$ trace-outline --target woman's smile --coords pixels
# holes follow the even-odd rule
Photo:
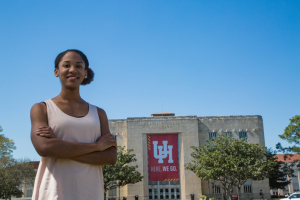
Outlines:
[[[80,78],[76,76],[67,76],[67,79],[71,80],[69,81],[74,81]]]

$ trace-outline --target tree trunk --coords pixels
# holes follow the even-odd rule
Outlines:
[[[104,200],[106,200],[106,192],[104,192]]]
[[[240,192],[241,188],[242,187],[238,187],[238,200],[241,200],[241,190]]]

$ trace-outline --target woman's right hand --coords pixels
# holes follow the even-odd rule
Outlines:
[[[36,129],[36,134],[42,137],[51,138],[56,138],[56,136],[53,131],[51,127],[45,126],[41,126],[37,131]]]
[[[115,147],[117,150],[117,143],[113,135],[109,133],[109,134],[102,135],[97,141],[96,144],[99,148],[99,151],[103,151],[111,147]]]

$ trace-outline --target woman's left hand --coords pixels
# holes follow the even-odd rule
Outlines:
[[[42,137],[52,138],[56,138],[56,136],[53,132],[52,128],[50,127],[45,126],[41,126],[37,131],[36,129],[36,134]]]

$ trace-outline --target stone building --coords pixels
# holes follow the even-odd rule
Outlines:
[[[218,199],[222,199],[222,188],[219,187],[217,182],[213,185],[207,181],[201,181],[193,172],[184,169],[184,165],[192,160],[190,154],[194,151],[189,147],[202,145],[206,142],[205,140],[223,133],[230,135],[235,138],[247,137],[250,143],[257,143],[262,146],[265,146],[262,116],[256,115],[224,116],[198,117],[199,116],[176,116],[172,113],[156,113],[149,117],[141,117],[109,120],[110,132],[117,137],[118,146],[124,146],[128,149],[134,149],[133,153],[136,154],[137,162],[131,163],[144,177],[141,182],[123,187],[114,191],[110,191],[108,197],[118,199],[120,191],[121,200],[124,195],[129,200],[133,200],[137,194],[140,200],[171,199],[191,199],[191,193],[198,200],[201,194]],[[262,188],[266,198],[270,198],[269,180],[266,179],[262,181],[254,181],[248,180],[242,189],[243,199],[259,199],[259,192]],[[152,166],[153,160],[157,160],[158,163],[167,162],[167,156],[169,156],[170,165],[158,170],[164,178],[160,180],[154,178],[157,171],[157,166]],[[168,137],[172,139],[173,145],[163,144],[163,140],[167,141]],[[177,153],[169,154],[174,146]],[[164,147],[164,154],[158,154],[157,147],[161,152]],[[169,149],[167,153],[167,145]]]
[[[283,189],[272,189],[270,190],[270,194],[276,196],[285,196],[286,194],[290,194],[295,192],[299,192],[300,190],[300,183],[299,185],[300,179],[300,171],[296,164],[293,167],[294,172],[293,177],[287,176],[286,178],[292,182]],[[300,154],[295,154],[291,157],[287,155],[285,159],[285,154],[277,154],[278,159],[277,160],[279,161],[288,163],[299,162],[300,158]]]

